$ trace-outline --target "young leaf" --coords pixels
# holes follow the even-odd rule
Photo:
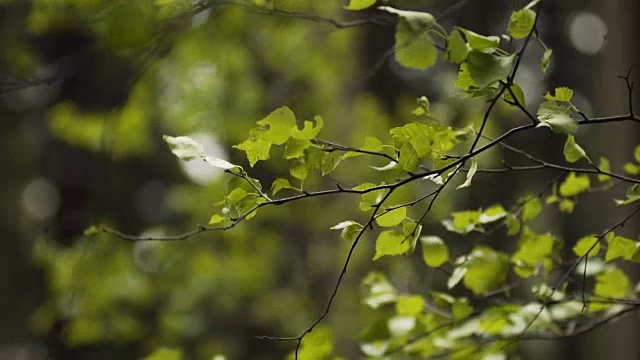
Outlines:
[[[559,188],[559,193],[564,197],[572,197],[586,191],[590,188],[590,181],[588,175],[577,175],[572,171],[565,179],[561,184]]]
[[[444,263],[449,260],[449,253],[448,248],[442,239],[436,236],[424,236],[420,238],[423,248],[423,259],[429,267],[438,267]]]
[[[574,93],[572,89],[565,87],[559,87],[554,89],[554,95],[553,95],[548,92],[544,95],[545,99],[552,101],[570,102],[572,98]]]
[[[596,278],[596,284],[594,292],[595,295],[606,298],[624,298],[631,290],[631,283],[624,271],[616,267],[613,267],[600,274]]]
[[[504,93],[506,100],[512,103],[516,103],[522,105],[523,107],[526,106],[525,96],[523,91],[520,86],[516,83],[512,83],[514,84],[510,87],[511,91],[511,92],[507,91]],[[515,100],[514,98],[511,94],[512,91],[514,96],[515,94]]]
[[[349,4],[343,7],[347,10],[362,10],[370,7],[376,4],[376,0],[350,0]]]
[[[590,235],[582,238],[578,240],[576,244],[573,248],[574,253],[578,256],[585,256],[590,249],[589,256],[595,256],[599,253],[600,249],[599,238],[594,235]]]
[[[638,243],[630,239],[620,236],[616,236],[612,238],[607,238],[608,244],[607,253],[606,251],[605,261],[608,262],[620,257],[624,258],[626,260],[632,260],[634,256],[638,250]]]
[[[362,225],[356,222],[352,221],[344,221],[330,228],[330,229],[335,230],[341,230],[341,238],[348,241],[354,241],[357,235],[359,234],[363,227]]]
[[[542,59],[541,57],[540,67],[543,74],[547,74],[546,73],[550,64],[550,60],[553,52],[551,49],[546,49],[543,54]]]
[[[509,25],[509,32],[513,38],[517,39],[521,39],[526,37],[530,33],[533,28],[535,20],[536,14],[533,10],[527,8],[515,11],[511,14]]]
[[[586,153],[583,148],[578,145],[575,141],[575,136],[569,135],[565,143],[564,148],[564,155],[567,162],[573,163],[579,160],[584,157],[586,157]]]
[[[400,19],[396,28],[395,39],[395,55],[396,59],[402,66],[419,69],[425,69],[435,64],[437,60],[437,49],[433,40],[428,31],[436,25],[436,20],[431,14],[422,12],[408,11],[398,10],[390,7],[382,6],[379,9],[399,15]]]
[[[508,213],[506,222],[507,230],[507,234],[508,236],[512,236],[518,234],[520,230],[521,225],[519,220],[513,215]]]
[[[538,197],[530,196],[524,199],[525,202],[523,208],[523,221],[526,222],[535,219],[540,213],[542,209],[542,203]]]
[[[467,29],[461,28],[457,28],[464,33],[470,48],[474,50],[484,51],[499,48],[500,38],[497,36],[484,36]]]
[[[447,39],[447,46],[445,52],[449,60],[453,63],[459,64],[466,60],[468,54],[470,50],[468,46],[462,37],[458,29],[452,30]]]
[[[282,178],[277,178],[272,184],[271,189],[272,195],[275,195],[280,191],[284,189],[294,189],[294,188],[290,183],[288,179]]]
[[[556,101],[548,101],[541,104],[537,114],[539,120],[541,121],[537,127],[545,126],[551,128],[552,131],[557,134],[566,134],[570,135],[575,134],[578,128],[578,121],[574,119],[570,116],[570,107],[560,106]]]
[[[534,234],[529,228],[525,227],[522,233],[518,250],[512,255],[511,260],[518,265],[518,263],[526,265],[526,267],[516,268],[516,274],[525,278],[534,274],[530,271],[524,271],[525,269],[533,269],[541,263],[546,263],[545,259],[549,257],[552,253],[554,248],[554,242],[553,237],[549,234]]]
[[[478,164],[477,160],[473,157],[471,160],[471,165],[469,170],[468,170],[465,182],[457,187],[457,189],[465,188],[470,186],[473,178],[477,170]]]
[[[599,158],[598,169],[605,172],[610,172],[610,164],[608,159],[604,157],[600,156],[602,157]],[[611,180],[611,177],[608,175],[600,174],[599,173],[597,177],[600,182],[605,182]]]
[[[505,80],[510,73],[515,59],[515,55],[508,56],[506,57],[489,54],[474,49],[469,54],[467,59],[468,69],[474,83],[481,87],[487,87],[500,80]]]
[[[373,260],[377,260],[384,256],[401,255],[411,251],[411,244],[402,233],[392,230],[387,230],[382,232],[381,232],[376,241],[376,248]]]
[[[634,150],[634,157],[636,161],[636,162],[640,164],[640,145],[638,145]]]
[[[224,217],[220,216],[222,215],[215,214],[213,215],[212,215],[210,219],[208,224],[211,225],[219,224],[220,223],[224,221]]]
[[[323,359],[330,358],[334,347],[334,338],[330,329],[324,326],[320,326],[306,336],[305,336],[301,344],[298,355],[302,359]]]
[[[164,135],[163,140],[168,144],[170,149],[172,153],[180,159],[186,161],[190,161],[199,158],[205,157],[204,149],[202,145],[194,140],[188,137],[184,136],[175,137]]]
[[[415,316],[424,312],[425,302],[424,297],[416,295],[410,296],[403,295],[398,298],[396,304],[396,313],[399,315],[411,316]]]
[[[223,159],[213,157],[209,156],[205,156],[204,160],[209,164],[215,167],[227,170],[232,169],[238,167],[238,166],[231,163]]]
[[[482,295],[492,290],[499,288],[505,282],[508,271],[508,259],[506,255],[487,247],[476,247],[469,255],[469,260],[466,265],[467,270],[463,278],[463,284],[476,295]]]
[[[376,220],[377,224],[382,227],[390,227],[395,226],[401,223],[406,217],[406,207],[401,207],[396,209],[391,210],[377,217]]]

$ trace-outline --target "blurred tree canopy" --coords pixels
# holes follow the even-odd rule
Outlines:
[[[8,355],[27,338],[35,358],[259,359],[416,358],[501,359],[544,355],[544,349],[527,349],[526,342],[580,337],[639,308],[637,267],[640,257],[638,230],[640,179],[639,117],[634,112],[633,72],[623,63],[605,75],[618,80],[623,106],[603,113],[589,102],[581,84],[565,83],[567,46],[556,39],[558,21],[577,6],[535,1],[510,4],[411,0],[385,1],[237,0],[233,1],[133,0],[1,1],[0,93],[3,100],[5,167],[11,169],[2,199],[22,209],[3,221],[7,252],[23,254],[13,259],[6,255],[7,309],[18,308],[21,295],[30,297],[20,312],[2,329]],[[575,48],[588,53],[590,44],[577,38]],[[16,326],[31,335],[10,336]],[[598,17],[587,25],[598,30]]]

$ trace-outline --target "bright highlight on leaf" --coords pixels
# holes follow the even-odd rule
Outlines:
[[[554,93],[553,95],[548,92],[544,95],[545,99],[552,101],[570,102],[572,98],[574,93],[572,89],[565,87],[557,87],[559,88],[555,88]]]
[[[204,149],[202,145],[194,140],[190,138],[185,136],[175,137],[164,135],[163,140],[168,144],[170,148],[172,153],[180,159],[186,161],[190,161],[196,159],[205,157]]]
[[[465,188],[470,186],[473,178],[477,170],[478,164],[477,160],[475,158],[471,159],[471,165],[467,173],[466,179],[464,183],[458,186],[457,189]]]

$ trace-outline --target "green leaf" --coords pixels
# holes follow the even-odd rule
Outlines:
[[[535,22],[536,14],[533,10],[527,8],[515,11],[511,14],[508,30],[512,37],[516,39],[521,39],[527,37],[532,30]]]
[[[400,148],[400,152],[398,164],[402,170],[409,172],[413,172],[417,167],[419,162],[419,158],[417,153],[415,149],[411,143],[406,143]]]
[[[468,54],[470,50],[458,29],[452,30],[447,39],[447,44],[445,52],[449,60],[453,63],[459,64],[466,60]]]
[[[211,217],[208,224],[211,225],[219,224],[225,220],[221,215],[215,214],[211,216]]]
[[[174,155],[180,159],[185,161],[189,161],[200,158],[204,158],[205,156],[204,148],[201,144],[190,138],[185,136],[173,137],[164,134],[163,139],[168,145],[171,151]]]
[[[543,54],[542,59],[541,57],[540,67],[543,74],[547,74],[546,73],[550,64],[550,60],[553,52],[551,49],[546,49]]]
[[[314,116],[315,125],[314,127],[314,122],[308,121],[304,121],[303,128],[302,130],[297,129],[297,127],[294,127],[291,135],[294,139],[301,140],[310,140],[315,139],[318,134],[323,127],[324,123],[323,118],[319,116]]]
[[[423,12],[410,11],[400,10],[390,7],[386,6],[380,6],[379,9],[384,11],[398,15],[402,21],[406,22],[410,26],[412,30],[418,32],[420,31],[425,32],[430,29],[437,25],[435,17],[429,13]]]
[[[465,182],[457,187],[457,189],[465,188],[470,186],[472,181],[473,177],[477,171],[478,163],[476,158],[472,158],[474,159],[471,159],[471,165],[467,173]]]
[[[599,253],[600,249],[599,238],[594,235],[588,235],[578,240],[576,244],[573,248],[573,250],[576,255],[581,257],[586,255],[589,250],[592,249],[588,256],[595,256]]]
[[[291,164],[291,165],[289,170],[292,177],[302,180],[306,179],[307,176],[309,172],[309,170],[305,162],[301,161],[296,161]]]
[[[384,194],[384,190],[376,190],[361,194],[361,199],[359,205],[360,210],[365,211],[372,210],[372,207],[378,204]],[[353,188],[353,190],[362,191],[367,190],[371,188],[377,186],[372,183],[364,183]]]
[[[605,261],[609,262],[617,258],[621,257],[626,260],[633,260],[634,256],[638,251],[638,243],[630,239],[620,236],[616,236],[607,238],[608,244],[607,253],[606,251]]]
[[[613,299],[626,297],[631,292],[631,283],[624,271],[616,267],[613,267],[596,276],[596,283],[594,291],[594,295],[606,298],[613,298]],[[607,304],[602,304],[592,303],[589,308],[593,311],[605,308],[609,305]]]
[[[302,341],[300,349],[299,348],[298,358],[303,359],[325,359],[330,358],[334,348],[334,339],[331,330],[325,326],[318,326],[311,332],[307,334]],[[288,359],[293,359],[294,355],[290,355]]]
[[[295,116],[291,109],[285,106],[275,110],[266,117],[257,122],[258,125],[266,129],[264,136],[275,145],[282,145],[289,139],[297,128]]]
[[[374,137],[365,137],[365,143],[361,148],[361,150],[376,152],[382,152],[384,144],[378,138]]]
[[[352,221],[344,221],[330,228],[330,229],[335,230],[341,230],[341,238],[348,241],[354,241],[364,226],[356,222]]]
[[[638,145],[634,150],[634,157],[637,163],[638,162],[640,165],[640,145]]]
[[[464,90],[468,90],[472,87],[477,86],[473,80],[469,71],[468,65],[466,62],[461,64],[460,63],[460,67],[455,85],[457,89],[458,88]]]
[[[635,176],[640,174],[640,166],[638,166],[632,163],[628,162],[623,165],[623,170],[630,175],[631,175]]]
[[[575,134],[578,128],[578,120],[571,118],[571,111],[569,106],[560,106],[556,101],[548,101],[541,104],[537,114],[539,120],[541,121],[537,127],[545,126],[551,128],[552,131],[557,134],[566,134],[570,135]]]
[[[250,131],[249,137],[250,138],[239,144],[234,146],[237,149],[245,151],[251,167],[253,167],[257,161],[264,160],[268,160],[270,157],[270,150],[272,142],[266,138],[264,129],[254,129]]]
[[[452,213],[453,220],[443,220],[442,223],[448,231],[450,231],[465,235],[472,231],[477,230],[477,224],[479,223],[482,213],[479,211],[469,210],[471,211],[456,212]]]
[[[399,15],[400,19],[396,28],[395,37],[395,57],[399,64],[406,67],[420,69],[425,69],[435,64],[437,60],[437,49],[433,40],[428,31],[436,25],[435,19],[431,14],[420,12],[398,10],[390,7],[383,6],[378,9]]]
[[[506,223],[507,229],[507,234],[508,236],[512,236],[518,234],[520,230],[521,225],[519,220],[514,215],[510,214],[508,214]]]
[[[467,29],[461,28],[457,28],[464,33],[470,48],[474,50],[484,51],[498,48],[499,47],[500,39],[498,36],[484,36]]]
[[[534,219],[541,213],[542,207],[542,203],[538,197],[532,196],[528,196],[530,197],[525,198],[523,208],[523,221],[526,222]]]
[[[566,161],[570,163],[574,163],[584,157],[587,157],[585,152],[583,148],[578,145],[575,141],[575,136],[569,135],[565,143],[564,148],[564,154]]]
[[[449,260],[449,253],[448,248],[442,239],[436,236],[424,236],[420,238],[423,249],[423,259],[426,264],[431,267],[438,267]]]
[[[151,354],[144,359],[146,360],[179,360],[183,359],[182,352],[179,350],[163,347],[156,350]]]
[[[508,271],[508,258],[505,253],[498,252],[490,248],[479,246],[474,249],[468,256],[468,261],[466,264],[467,270],[463,278],[463,284],[476,295],[482,295],[490,291],[498,288],[504,284]]]
[[[511,92],[507,91],[505,92],[505,96],[506,100],[512,103],[516,103],[522,105],[524,108],[526,105],[525,96],[523,91],[520,86],[516,83],[514,82],[512,86],[509,88],[511,88]],[[512,91],[515,96],[515,100],[511,94]]]
[[[610,164],[608,159],[604,157],[600,156],[602,157],[599,158],[598,169],[605,172],[610,172]],[[600,182],[604,182],[612,180],[610,179],[612,178],[608,175],[600,174],[599,173],[597,177]]]
[[[478,50],[472,50],[469,54],[467,60],[468,70],[473,81],[476,84],[480,87],[486,87],[491,85],[500,80],[506,80],[511,71],[515,59],[515,55],[505,57],[485,53]]]
[[[406,217],[406,207],[399,207],[401,208],[394,209],[382,214],[376,218],[376,222],[379,226],[386,227],[392,227],[397,225],[401,223]]]
[[[311,141],[307,140],[301,140],[292,138],[287,141],[286,145],[284,157],[286,159],[295,159],[300,158],[304,156],[304,150],[311,146]]]
[[[346,9],[349,10],[362,10],[370,7],[376,4],[376,0],[350,0],[349,4],[343,7]]]
[[[272,184],[271,189],[272,195],[275,195],[279,192],[284,189],[295,189],[290,183],[288,179],[282,178],[277,178]]]
[[[415,316],[420,314],[424,312],[425,302],[424,297],[416,295],[410,296],[403,295],[398,298],[396,304],[396,313],[399,315],[411,316]]]
[[[219,168],[226,170],[232,169],[238,167],[238,166],[231,163],[223,159],[218,158],[209,156],[204,156],[204,161],[213,166]]]
[[[572,89],[565,87],[557,87],[559,88],[555,88],[554,93],[553,95],[548,92],[544,95],[545,99],[552,101],[570,102],[572,98],[574,93]]]
[[[390,130],[391,135],[394,140],[394,144],[401,148],[400,161],[403,162],[402,157],[402,146],[408,143],[413,147],[413,151],[410,149],[404,150],[410,153],[414,152],[417,157],[422,158],[430,154],[432,149],[431,142],[432,144],[432,138],[436,135],[436,131],[427,124],[416,122],[405,125],[401,127],[397,127]]]
[[[525,278],[533,275],[533,269],[540,264],[546,265],[550,265],[546,259],[552,254],[554,247],[554,242],[553,237],[549,234],[535,234],[527,227],[525,227],[521,235],[518,250],[512,255],[511,260],[515,263],[520,265],[520,268],[516,267],[515,272],[520,276]]]
[[[561,184],[559,188],[559,193],[564,197],[572,197],[586,191],[590,188],[590,178],[586,175],[577,175],[572,171],[565,179]]]
[[[405,254],[411,250],[411,243],[403,234],[393,230],[388,230],[381,232],[376,241],[376,245],[375,254],[373,260],[377,260],[384,256],[392,256]]]

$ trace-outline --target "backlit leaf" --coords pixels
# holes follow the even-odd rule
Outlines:
[[[379,226],[386,227],[390,227],[395,226],[401,223],[406,217],[406,207],[399,207],[401,208],[394,209],[382,214],[376,218],[376,222]]]
[[[376,0],[350,0],[349,4],[343,7],[346,9],[349,10],[362,10],[370,7],[376,4]]]
[[[559,190],[560,195],[567,197],[572,197],[586,191],[590,188],[590,178],[586,175],[578,175],[572,171],[560,185]]]
[[[590,235],[582,238],[578,240],[576,244],[573,248],[574,253],[578,256],[585,256],[590,249],[593,249],[589,252],[589,256],[596,256],[600,250],[600,246],[598,237],[594,235]]]
[[[384,256],[403,255],[411,250],[411,243],[403,234],[393,230],[387,230],[382,232],[381,232],[376,241],[376,245],[375,254],[373,260],[377,260]]]
[[[424,236],[419,238],[423,248],[423,259],[428,266],[433,267],[438,267],[444,263],[449,260],[449,253],[448,248],[442,239],[436,236]]]
[[[467,173],[465,182],[457,187],[457,189],[465,188],[470,186],[473,178],[477,170],[478,164],[477,160],[474,158],[472,159],[471,160],[471,165]]]
[[[575,142],[575,136],[569,135],[565,143],[564,148],[564,155],[567,162],[573,163],[581,159],[581,158],[586,157],[586,153],[582,147]]]
[[[509,32],[513,38],[517,39],[521,39],[526,37],[530,33],[533,28],[535,20],[536,14],[533,10],[525,8],[517,11],[514,11],[511,15],[509,25]]]
[[[466,62],[468,66],[468,70],[473,81],[476,84],[480,87],[486,87],[500,80],[505,80],[510,73],[515,59],[515,55],[507,56],[498,56],[482,52],[478,50],[472,50],[469,54]]]
[[[537,114],[539,120],[541,121],[537,127],[547,126],[556,134],[566,134],[570,135],[575,134],[578,128],[578,120],[571,118],[571,111],[569,106],[561,106],[555,101],[548,101],[541,104]]]
[[[164,134],[163,139],[169,146],[171,152],[181,160],[188,161],[200,158],[204,158],[205,156],[204,148],[201,144],[190,138],[185,136],[173,137]]]

